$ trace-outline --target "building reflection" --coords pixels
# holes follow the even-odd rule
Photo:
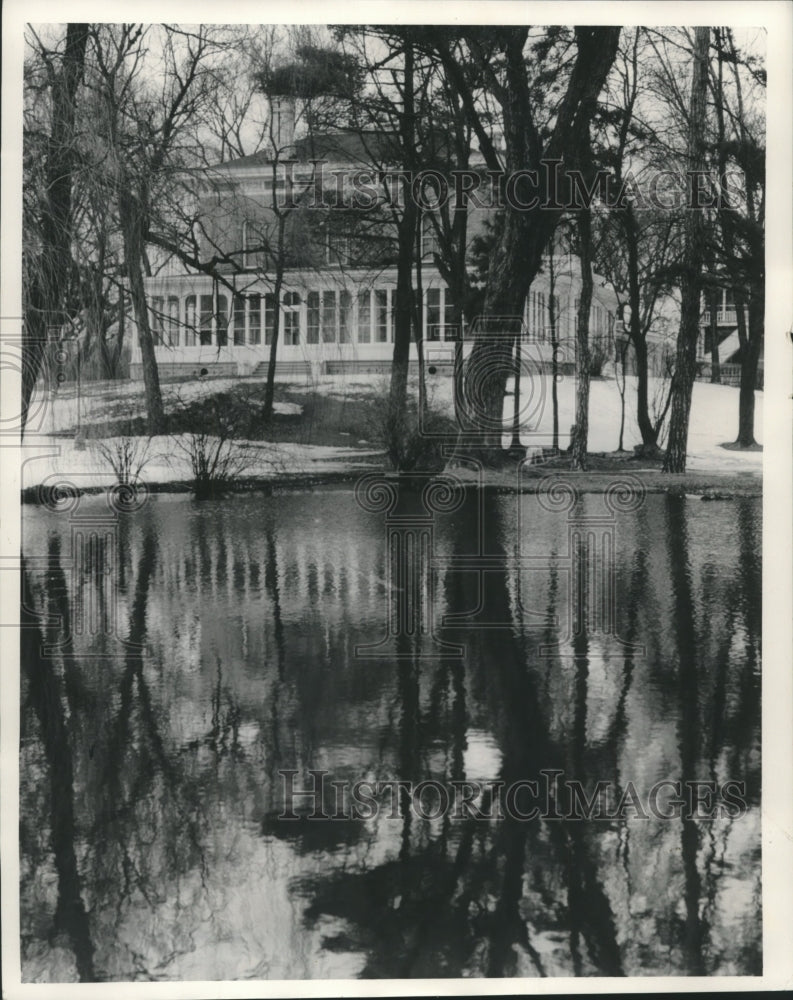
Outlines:
[[[23,964],[26,979],[234,978],[750,974],[760,969],[759,874],[760,509],[754,501],[706,505],[658,495],[618,519],[614,548],[614,644],[587,605],[591,589],[569,585],[568,518],[538,506],[536,498],[470,492],[456,510],[433,519],[433,570],[416,575],[390,558],[383,515],[360,509],[350,491],[324,490],[276,498],[246,497],[205,505],[165,498],[121,519],[117,542],[118,584],[111,598],[122,635],[71,635],[73,576],[65,572],[68,518],[27,511],[22,752]],[[660,779],[745,780],[751,809],[742,817],[646,819],[522,820],[502,805],[502,820],[419,815],[404,785],[390,808],[369,819],[350,818],[334,781],[490,781],[478,803],[485,809],[517,782],[539,780],[551,769],[591,789],[602,780],[618,798],[630,784],[643,791]],[[326,772],[325,812],[344,815],[331,821],[284,818],[286,769],[305,787],[310,769]],[[395,657],[360,656],[384,635],[386,601],[403,600],[406,583],[425,623],[394,634]],[[569,516],[592,524],[603,498],[585,495]],[[490,562],[486,575],[465,568],[474,540]],[[399,514],[420,516],[421,496],[405,491]],[[580,532],[579,565],[596,565],[587,532]],[[564,784],[551,804],[565,817],[571,804]],[[124,642],[125,656],[96,656],[117,639]],[[434,636],[465,655],[438,656]],[[96,566],[80,586],[106,587]],[[546,567],[527,569],[526,553]]]

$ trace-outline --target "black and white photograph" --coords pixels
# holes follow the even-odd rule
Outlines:
[[[2,325],[2,790],[3,994],[11,998],[87,996],[90,984],[162,984],[154,997],[255,996],[461,993],[646,990],[781,989],[790,981],[793,602],[791,596],[793,422],[792,9],[784,4],[333,4],[40,6],[15,2],[4,11]]]

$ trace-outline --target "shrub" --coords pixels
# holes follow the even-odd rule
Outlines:
[[[233,480],[241,475],[248,467],[248,457],[235,441],[238,436],[237,422],[238,416],[236,408],[228,405],[228,395],[222,394],[200,401],[200,420],[192,424],[193,429],[176,439],[177,446],[186,456],[189,462],[192,476],[192,487],[196,499],[209,499],[218,497],[226,491]],[[183,406],[180,415],[182,422],[189,414],[196,414],[196,408]]]
[[[401,413],[386,394],[385,401],[373,406],[373,431],[370,435],[381,444],[386,452],[389,463],[395,471],[437,472],[442,470],[446,462],[443,452],[443,445],[454,439],[456,424],[444,413],[428,403],[423,419],[419,419],[418,407],[413,399],[409,399],[406,407]]]
[[[602,376],[606,364],[610,357],[609,345],[605,338],[594,338],[590,345],[589,350],[588,366],[590,377],[594,377],[598,378]]]
[[[213,499],[222,495],[228,488],[231,482],[243,473],[247,467],[247,458],[229,438],[224,436],[212,436],[202,431],[189,434],[183,439],[177,439],[178,445],[187,456],[191,467],[193,491],[196,499]]]
[[[124,486],[134,485],[139,479],[142,470],[150,459],[149,450],[151,439],[131,436],[122,436],[117,438],[98,442],[96,447],[99,453],[111,467],[115,475],[118,484]]]

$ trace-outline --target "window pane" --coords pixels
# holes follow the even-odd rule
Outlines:
[[[271,293],[267,293],[264,297],[264,318],[265,340],[265,345],[271,344],[274,332],[275,322],[275,296]]]
[[[382,343],[388,341],[389,318],[388,315],[388,295],[387,290],[379,289],[375,291],[375,340]]]
[[[163,309],[163,297],[153,297],[150,315],[150,322],[153,341],[155,345],[159,345],[163,343],[162,331],[163,327],[162,317]]]
[[[371,317],[370,290],[366,290],[358,292],[358,315],[357,338],[359,343],[369,343],[371,336],[371,328],[370,330]]]
[[[427,337],[428,341],[437,341],[441,339],[440,288],[430,288],[427,291]]]
[[[185,319],[186,331],[185,338],[186,346],[194,346],[196,342],[196,297],[192,295],[186,298],[185,303]]]
[[[308,293],[307,298],[307,341],[310,345],[319,343],[319,292],[313,291]]]
[[[249,343],[257,345],[261,343],[261,303],[260,296],[256,295],[248,296],[248,329]]]
[[[234,340],[235,345],[245,345],[245,298],[241,295],[234,295],[234,311],[233,318]]]
[[[252,266],[252,261],[248,252],[249,230],[249,225],[248,221],[244,221],[242,226],[241,243],[243,254],[243,268],[248,268]]]
[[[168,301],[167,336],[167,341],[170,346],[179,346],[179,299],[175,297],[169,297]]]
[[[200,306],[201,310],[200,319],[200,341],[202,345],[211,345],[212,341],[213,300],[213,295],[202,295],[200,298]]]
[[[341,343],[347,343],[351,341],[350,329],[351,294],[347,291],[340,292],[339,311],[339,339]]]
[[[325,290],[322,296],[322,338],[323,342],[335,342],[336,338],[336,296],[335,291],[329,290]]]
[[[284,341],[286,345],[294,346],[299,344],[300,320],[300,315],[299,310],[291,309],[284,313]]]
[[[228,327],[229,323],[228,312],[228,299],[226,295],[217,295],[217,342],[218,346],[226,346],[228,341]]]
[[[459,330],[455,321],[454,310],[454,304],[450,290],[446,287],[445,292],[444,321],[444,340],[455,340],[459,339]]]

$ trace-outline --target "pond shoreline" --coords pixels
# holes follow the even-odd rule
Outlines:
[[[522,467],[519,481],[517,468],[485,469],[481,477],[471,470],[459,467],[447,469],[444,473],[415,474],[402,482],[409,487],[417,482],[427,482],[446,474],[454,475],[464,485],[504,493],[545,493],[561,480],[574,485],[580,494],[603,494],[615,483],[629,479],[638,481],[647,493],[700,496],[704,500],[728,500],[740,497],[763,497],[762,477],[750,472],[740,473],[707,471],[679,473],[665,473],[659,470],[622,468],[613,470],[579,471],[539,465]],[[389,481],[398,482],[400,478],[397,473],[372,467],[366,470],[359,468],[335,472],[297,473],[265,477],[242,477],[224,488],[220,496],[227,498],[235,495],[256,492],[272,493],[283,490],[301,490],[354,484],[364,475],[378,475]],[[144,482],[145,492],[152,494],[192,494],[190,481]],[[94,485],[81,487],[70,483],[68,490],[70,495],[80,496],[101,495],[113,489],[113,485]],[[21,503],[26,504],[43,504],[41,484],[26,487],[21,492]],[[68,485],[68,477],[64,475],[63,484]]]

